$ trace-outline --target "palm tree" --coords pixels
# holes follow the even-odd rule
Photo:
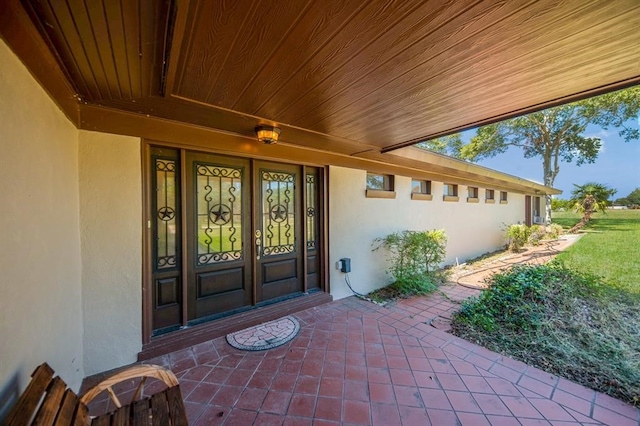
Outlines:
[[[572,192],[570,202],[574,207],[577,212],[583,213],[583,217],[568,233],[576,232],[586,225],[590,220],[593,213],[597,211],[605,212],[608,205],[610,205],[609,198],[615,194],[617,190],[610,188],[605,185],[593,182],[590,182],[583,185],[578,185],[574,184],[575,188]]]

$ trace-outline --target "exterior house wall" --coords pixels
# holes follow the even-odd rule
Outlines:
[[[350,282],[355,291],[365,293],[384,286],[391,282],[391,277],[385,273],[386,263],[384,250],[372,251],[372,244],[375,239],[397,231],[445,229],[448,239],[446,264],[461,262],[485,253],[497,250],[505,244],[503,225],[523,222],[525,214],[524,194],[508,193],[508,204],[500,204],[499,197],[501,191],[495,190],[495,204],[485,204],[484,188],[479,187],[479,203],[467,203],[467,186],[458,185],[459,202],[443,202],[443,182],[432,182],[432,201],[411,200],[411,177],[395,176],[396,199],[365,198],[366,171],[331,166],[329,173],[329,239],[329,267],[331,294],[337,299],[352,295],[345,282],[345,276],[336,269],[336,262],[343,257],[351,258]]]
[[[80,196],[80,225],[82,256],[82,296],[84,335],[84,362],[86,375],[90,375],[134,362],[137,354],[142,349],[142,224],[141,142],[139,138],[85,131],[79,132]]]
[[[24,388],[36,366],[46,361],[77,391],[85,372],[83,368],[80,235],[79,230],[78,147],[78,131],[59,109],[4,42],[0,40],[0,192],[2,198],[0,238],[0,390],[4,390],[14,378],[18,379],[20,388]]]

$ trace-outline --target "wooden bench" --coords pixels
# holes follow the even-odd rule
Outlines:
[[[188,425],[184,405],[177,378],[171,371],[155,365],[139,365],[128,368],[104,380],[89,390],[80,398],[72,391],[60,377],[53,377],[53,369],[45,363],[37,367],[28,386],[8,415],[5,424],[9,426],[40,425],[80,426],[93,425],[117,426],[122,425],[170,425],[177,426]],[[95,417],[89,415],[88,405],[96,396],[106,391],[116,407],[115,411]],[[140,379],[131,401],[123,406],[112,387],[121,382],[138,378]],[[149,377],[162,381],[167,388],[147,398],[142,398],[144,385]]]

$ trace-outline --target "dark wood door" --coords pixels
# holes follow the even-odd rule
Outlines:
[[[248,160],[203,154],[186,153],[186,211],[188,248],[186,253],[187,275],[187,319],[191,320],[214,316],[243,308],[252,304],[251,224],[250,217],[251,206],[250,193],[250,165]]]
[[[254,241],[256,248],[256,303],[271,301],[304,292],[303,259],[305,251],[303,247],[303,206],[301,194],[302,167],[298,166],[278,163],[255,162],[255,202],[255,221]]]
[[[527,195],[525,197],[525,223],[528,227],[532,225],[532,211],[531,196]]]

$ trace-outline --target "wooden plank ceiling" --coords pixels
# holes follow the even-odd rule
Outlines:
[[[640,82],[640,0],[518,0],[433,1],[415,0],[166,0],[22,0],[24,5],[52,50],[81,101],[251,136],[256,123],[272,122],[281,126],[283,142],[351,155],[375,155],[422,140]]]

